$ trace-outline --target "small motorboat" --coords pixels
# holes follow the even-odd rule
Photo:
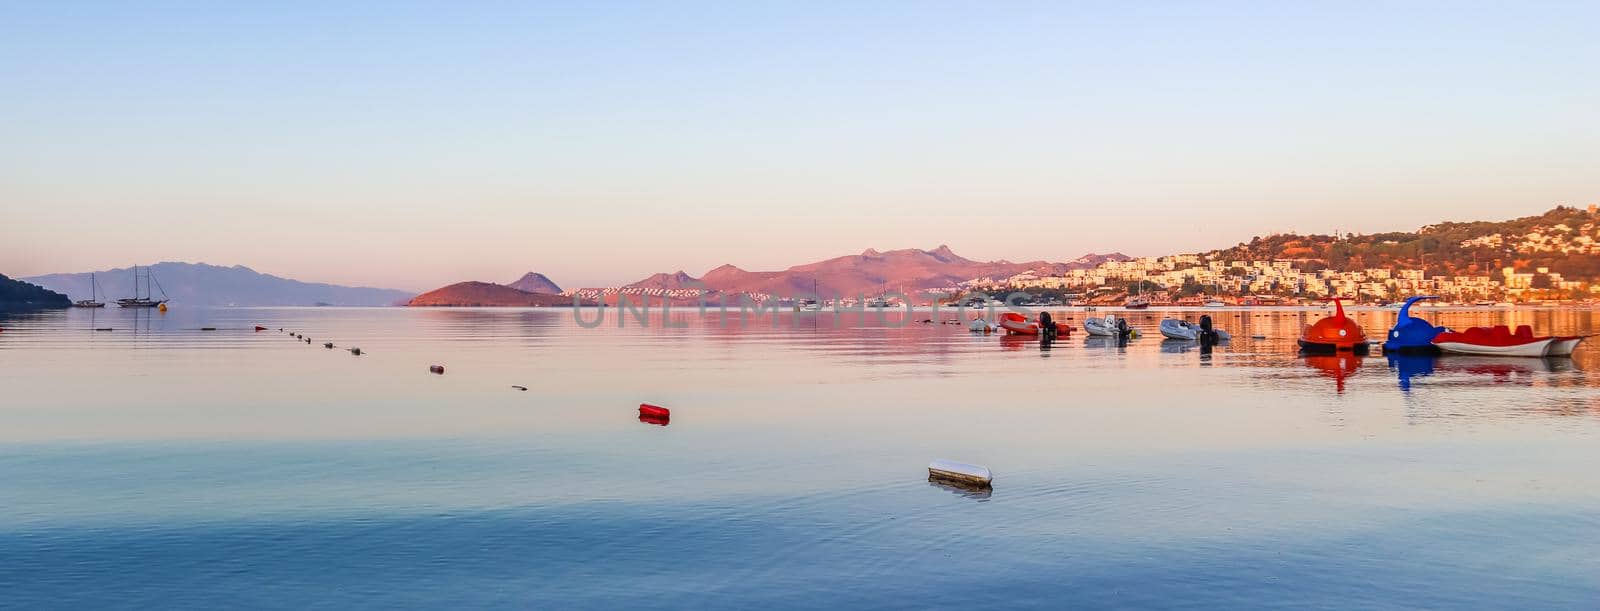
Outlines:
[[[1209,316],[1203,316],[1200,324],[1192,323],[1185,320],[1175,319],[1163,319],[1160,323],[1159,331],[1167,338],[1176,340],[1197,341],[1206,339],[1206,327],[1210,320]],[[1212,343],[1231,340],[1231,335],[1222,329],[1209,329],[1215,336],[1209,339]]]
[[[998,327],[986,319],[982,318],[974,318],[968,325],[969,331],[976,332],[989,333],[998,330]]]
[[[1003,329],[1009,334],[1016,335],[1041,335],[1044,326],[1041,322],[1047,323],[1054,326],[1057,334],[1065,330],[1064,335],[1070,335],[1070,329],[1061,327],[1050,322],[1046,315],[1041,315],[1041,319],[1031,321],[1021,314],[1012,312],[1008,312],[1001,315],[999,325]]]
[[[1085,330],[1090,336],[1111,337],[1117,337],[1121,336],[1129,331],[1125,321],[1113,315],[1108,315],[1103,318],[1091,317],[1085,318],[1084,323]]]
[[[1150,307],[1151,303],[1147,298],[1141,297],[1134,297],[1126,302],[1124,306],[1125,309],[1146,309]]]
[[[1345,315],[1341,301],[1334,297],[1333,302],[1336,311],[1333,316],[1325,318],[1305,327],[1298,341],[1299,346],[1303,351],[1313,353],[1324,353],[1351,352],[1357,354],[1365,354],[1370,350],[1363,330],[1356,322]]]
[[[1447,328],[1433,325],[1424,319],[1411,317],[1410,308],[1419,301],[1438,299],[1434,296],[1415,296],[1406,300],[1400,308],[1396,323],[1390,330],[1383,346],[1385,353],[1415,352],[1420,353],[1437,353],[1439,349],[1433,342],[1435,337],[1442,333],[1447,332]]]
[[[1460,332],[1447,331],[1437,335],[1433,341],[1440,351],[1447,353],[1492,356],[1542,357],[1547,355],[1558,339],[1571,339],[1546,336],[1535,336],[1530,325],[1519,325],[1514,333],[1506,324],[1492,327],[1473,327]]]

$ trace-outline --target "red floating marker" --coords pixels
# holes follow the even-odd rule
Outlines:
[[[670,418],[646,415],[641,413],[638,418],[641,423],[644,423],[659,426],[668,426],[670,422]]]
[[[436,374],[444,374],[444,367],[441,365],[433,365],[429,367],[429,372]]]
[[[258,326],[254,326],[254,331],[258,332],[267,330],[267,328],[266,327]]]
[[[639,404],[639,413],[641,418],[649,417],[655,419],[666,419],[670,418],[670,410],[666,408],[645,403]]]

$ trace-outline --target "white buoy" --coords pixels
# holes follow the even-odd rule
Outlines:
[[[986,467],[941,459],[931,461],[928,467],[929,478],[962,483],[977,486],[990,486],[993,478],[991,471]]]

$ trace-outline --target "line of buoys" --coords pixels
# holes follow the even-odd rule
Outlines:
[[[986,467],[937,458],[928,465],[929,479],[948,481],[971,486],[988,487],[992,485],[993,476],[991,471]]]
[[[441,365],[431,365],[429,368],[430,373],[442,375],[446,369]]]

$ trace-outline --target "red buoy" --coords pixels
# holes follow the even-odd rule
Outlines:
[[[641,414],[638,418],[641,423],[659,426],[668,426],[670,423],[670,419],[666,417],[658,417]]]
[[[258,332],[267,330],[267,328],[260,326],[254,326],[254,331]]]
[[[444,374],[444,367],[441,365],[432,365],[428,368],[430,372],[436,374]]]
[[[647,417],[655,419],[666,419],[670,418],[670,410],[666,408],[645,403],[639,404],[639,413],[642,418]]]

